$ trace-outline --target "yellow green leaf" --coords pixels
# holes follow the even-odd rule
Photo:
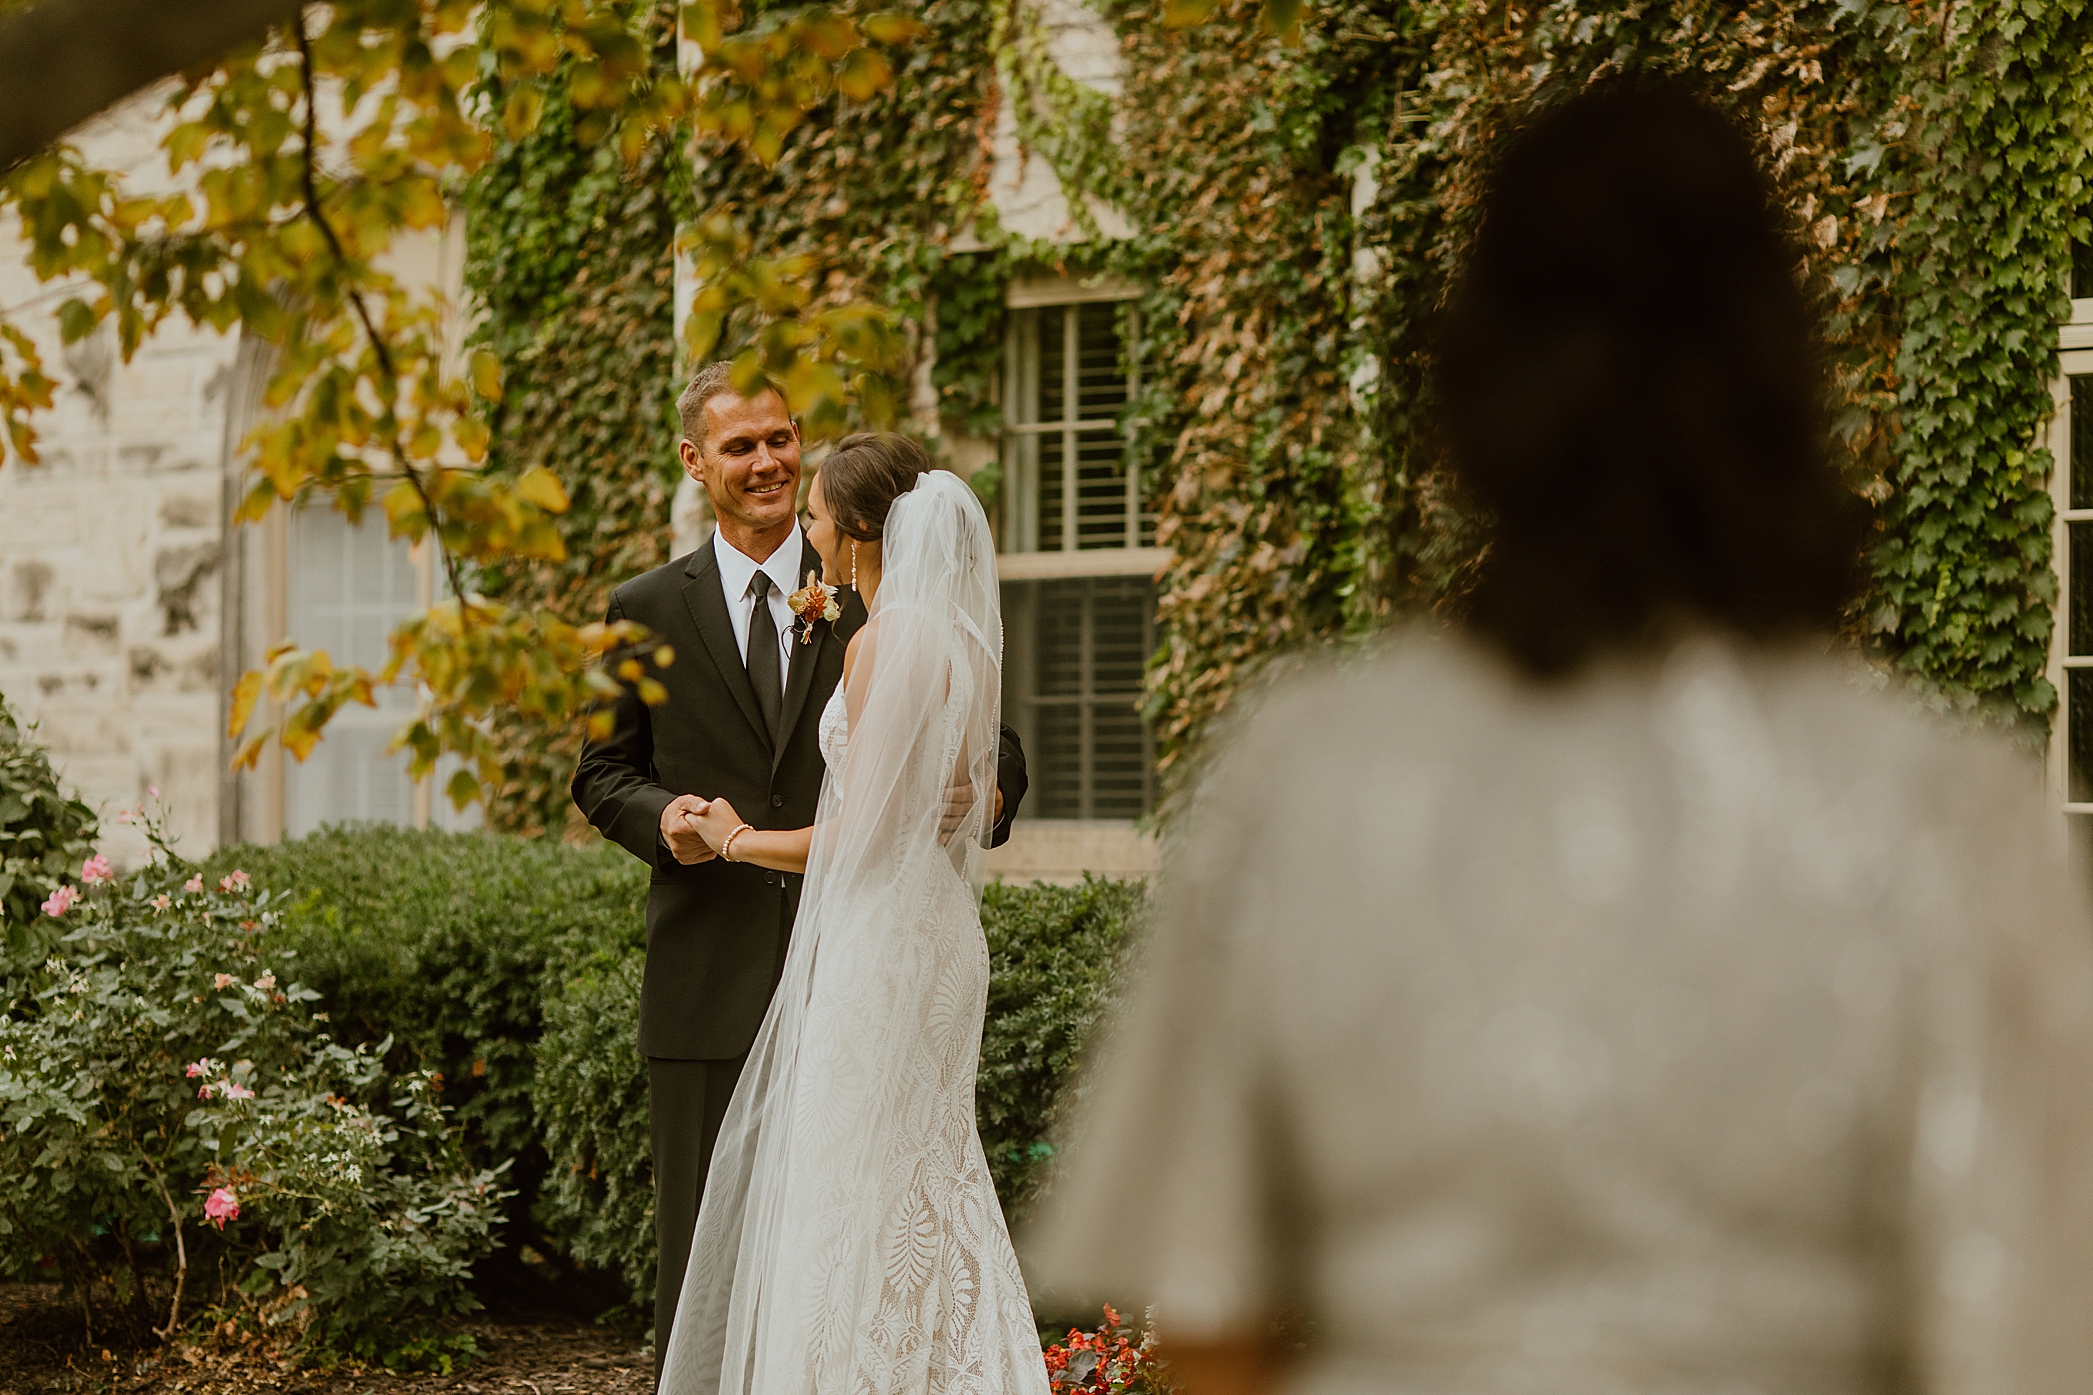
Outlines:
[[[504,103],[502,114],[503,131],[510,140],[519,140],[536,129],[542,117],[545,104],[545,93],[536,85],[524,85],[513,89]]]
[[[847,96],[860,101],[868,99],[887,87],[893,79],[892,69],[884,55],[873,49],[860,47],[851,51],[845,58],[836,76],[837,88]]]
[[[446,787],[446,793],[456,810],[461,811],[480,797],[480,787],[478,781],[470,771],[461,768],[453,773]]]
[[[570,506],[570,499],[557,477],[552,471],[540,466],[528,470],[517,482],[517,493],[526,500],[548,513],[565,513]]]
[[[263,675],[260,670],[250,670],[239,679],[232,693],[228,724],[228,738],[237,739],[244,730],[262,691]]]

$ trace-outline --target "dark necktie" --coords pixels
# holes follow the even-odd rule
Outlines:
[[[747,671],[773,746],[778,742],[783,708],[783,687],[780,658],[780,641],[774,618],[768,603],[768,595],[772,584],[767,574],[758,570],[750,584],[750,592],[755,598],[748,631]]]

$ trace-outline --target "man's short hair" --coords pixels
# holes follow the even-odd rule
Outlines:
[[[732,360],[718,360],[705,365],[695,374],[679,397],[677,404],[682,426],[683,437],[702,449],[704,443],[705,407],[712,398],[723,393],[736,392],[733,382],[734,366]],[[783,390],[766,376],[754,395],[769,391],[784,397]]]

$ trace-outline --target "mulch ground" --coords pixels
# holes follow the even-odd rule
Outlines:
[[[88,1345],[78,1303],[61,1299],[54,1285],[0,1285],[0,1391],[8,1395],[273,1395],[429,1395],[649,1395],[653,1368],[629,1331],[597,1326],[585,1319],[541,1313],[484,1315],[464,1325],[485,1353],[449,1375],[340,1368],[330,1371],[295,1369],[252,1350],[222,1348],[208,1340],[176,1348]]]

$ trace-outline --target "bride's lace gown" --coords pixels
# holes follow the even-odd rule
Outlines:
[[[1030,1304],[978,1136],[974,1092],[990,966],[974,894],[942,861],[925,866],[899,901],[911,909],[894,924],[868,927],[867,948],[914,969],[897,978],[861,973],[853,953],[828,972],[816,964],[814,1013],[840,1029],[818,1034],[829,1060],[808,1060],[808,1079],[826,1084],[806,1091],[808,1112],[838,1129],[850,1128],[869,1111],[908,1121],[879,1165],[884,1214],[867,1216],[855,1194],[822,1197],[822,1210],[836,1227],[876,1225],[883,1272],[877,1294],[853,1311],[828,1307],[818,1339],[819,1365],[857,1364],[856,1391],[1005,1392],[1047,1390]],[[883,1024],[917,1038],[904,1075],[862,1080],[850,1067],[850,1042]],[[848,736],[845,696],[840,686],[821,716],[818,737],[833,780],[844,768]],[[809,1300],[819,1294],[827,1277],[818,1259],[804,1278]],[[1012,1370],[1012,1352],[1031,1359]]]
[[[978,852],[979,815],[947,842],[937,837],[943,787],[956,777],[972,781],[983,812],[992,799],[1000,629],[987,527],[964,485],[930,476],[889,517],[887,572],[866,638],[878,640],[858,654],[850,698],[840,685],[819,718],[818,738],[828,767],[803,901],[782,980],[722,1127],[663,1374],[668,1395],[1048,1395],[1033,1315],[976,1128],[974,1090],[990,968],[969,871]]]

